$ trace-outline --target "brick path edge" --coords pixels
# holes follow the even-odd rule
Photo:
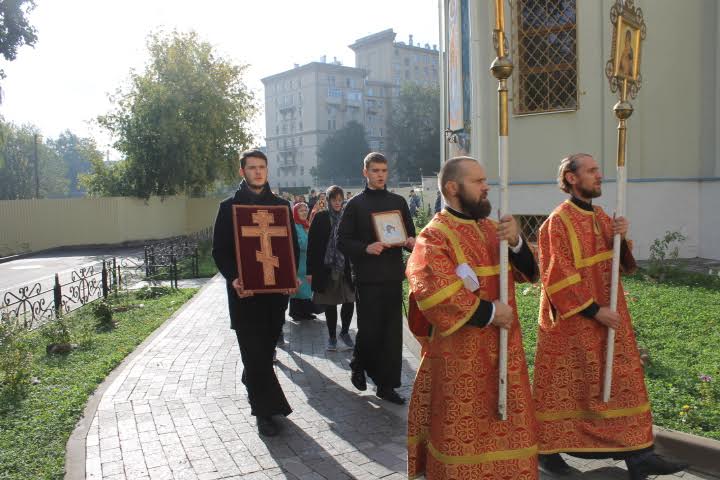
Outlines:
[[[89,397],[81,418],[70,436],[66,445],[65,464],[65,480],[85,480],[86,474],[86,438],[99,404],[106,390],[131,362],[144,351],[147,346],[158,336],[203,293],[205,289],[210,287],[211,281],[207,281],[204,286],[200,288],[197,293],[177,310],[126,357],[110,373]]]

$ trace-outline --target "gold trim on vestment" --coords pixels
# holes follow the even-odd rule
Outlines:
[[[593,215],[595,214],[594,207],[592,211],[588,211],[581,208],[573,202],[570,200],[566,200],[565,203],[566,203],[575,209],[579,212],[586,215]]]
[[[601,252],[591,257],[583,258],[581,249],[577,234],[571,221],[565,212],[559,210],[558,215],[561,219],[567,228],[573,254],[574,264],[576,268],[590,267],[602,261],[611,260],[613,256],[613,251],[611,250]]]
[[[413,447],[419,444],[427,439],[427,433],[421,433],[421,434],[410,436],[408,436],[407,443],[408,447]]]
[[[445,464],[460,465],[470,465],[498,461],[523,459],[532,457],[537,454],[538,450],[537,444],[529,447],[513,450],[506,450],[470,455],[464,455],[456,456],[446,455],[440,452],[433,446],[431,442],[427,442],[427,448],[429,453],[437,460]]]
[[[586,302],[582,305],[574,309],[569,312],[560,315],[561,319],[565,319],[573,316],[577,314],[588,307],[595,301],[592,297],[591,299]]]
[[[466,324],[470,319],[477,309],[481,300],[479,297],[476,297],[474,302],[469,312],[464,317],[451,327],[447,330],[439,332],[441,337],[445,337],[450,335]]]
[[[446,225],[441,222],[437,222],[432,226],[445,234],[446,238],[450,241],[457,260],[459,264],[467,263],[467,259],[460,245],[459,241],[457,237],[451,229]]]
[[[451,221],[455,221],[460,223],[469,224],[477,224],[477,220],[471,219],[464,219],[451,214],[443,210],[440,214]]]
[[[548,295],[553,294],[567,287],[581,282],[581,276],[577,273],[546,287],[545,289]]]
[[[449,298],[463,288],[463,283],[460,279],[444,287],[425,299],[421,300],[416,300],[418,307],[421,311],[427,310],[441,303],[445,300]]]
[[[473,267],[473,271],[480,277],[492,276],[499,275],[500,269],[500,265],[483,266]]]
[[[551,412],[544,413],[542,412],[536,412],[536,419],[539,421],[549,421],[575,419],[604,419],[631,416],[650,411],[650,404],[646,403],[639,406],[619,409],[600,411],[591,411],[585,410],[573,411]]]
[[[538,454],[545,455],[559,453],[566,453],[575,452],[579,453],[584,452],[624,452],[645,449],[652,446],[654,444],[654,440],[640,445],[629,447],[614,447],[616,448],[609,447],[587,448],[563,448],[547,450],[538,450]]]

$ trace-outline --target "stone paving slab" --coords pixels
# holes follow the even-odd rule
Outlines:
[[[286,346],[278,351],[277,374],[294,412],[282,421],[283,433],[275,438],[259,437],[248,403],[245,389],[240,380],[242,369],[236,338],[230,329],[223,279],[216,277],[156,336],[115,375],[103,392],[84,440],[85,460],[85,478],[121,480],[189,479],[306,480],[378,479],[395,480],[406,478],[406,408],[376,399],[370,385],[367,392],[358,393],[349,381],[350,351],[329,352],[325,351],[326,329],[323,320],[296,323],[289,319],[284,327]],[[620,479],[628,476],[621,462],[571,459],[569,463],[579,471],[566,479]],[[418,361],[411,351],[404,349],[401,395],[409,396]],[[661,478],[694,480],[706,477],[685,473]],[[78,474],[69,468],[68,477],[78,479]]]

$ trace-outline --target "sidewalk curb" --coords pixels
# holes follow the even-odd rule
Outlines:
[[[86,437],[100,402],[105,392],[114,381],[133,360],[152,342],[165,331],[172,322],[189,307],[189,305],[205,291],[219,274],[215,275],[201,287],[196,294],[192,297],[140,344],[119,364],[109,374],[90,396],[81,417],[66,444],[65,465],[65,480],[85,480],[86,456]]]
[[[693,471],[716,476],[720,474],[720,441],[714,440],[661,427],[655,425],[653,429],[655,437],[655,447],[658,452],[671,458],[679,460],[690,464]],[[403,319],[403,341],[408,350],[419,359],[420,355],[420,345],[408,328],[406,319]]]

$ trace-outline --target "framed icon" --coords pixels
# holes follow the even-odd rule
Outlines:
[[[397,210],[388,211],[372,213],[372,217],[377,239],[377,240],[388,244],[392,246],[403,246],[408,238],[401,211]]]
[[[611,56],[606,65],[606,75],[610,81],[611,89],[614,93],[627,87],[627,94],[634,99],[642,83],[641,64],[641,49],[643,41],[646,37],[646,27],[641,9],[636,7],[633,0],[616,0],[611,9],[610,16],[613,26]]]
[[[288,293],[297,287],[296,280],[296,268],[289,210],[287,206],[233,205],[233,221],[237,263],[240,282],[244,290],[255,294],[272,293]]]

